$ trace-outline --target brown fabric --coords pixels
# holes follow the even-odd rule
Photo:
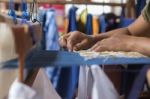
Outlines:
[[[148,92],[142,92],[140,95],[139,99],[150,99],[150,93]]]
[[[150,99],[150,93],[148,92],[141,92],[139,98],[137,99]],[[119,99],[125,99],[125,96],[123,95],[119,97],[121,98]]]
[[[134,18],[132,19],[136,18],[135,9],[135,0],[127,0],[127,2],[125,12],[125,17],[128,18]]]
[[[121,82],[121,74],[122,74],[121,70],[121,66],[117,65],[109,66],[111,65],[107,65],[105,66],[104,67],[104,71],[106,74],[110,79],[114,85],[116,89],[118,92],[119,93],[121,89],[120,90]]]
[[[24,82],[26,85],[31,86],[32,86],[35,80],[35,78],[36,78],[39,71],[38,67],[37,69],[33,69],[29,71],[27,76]]]

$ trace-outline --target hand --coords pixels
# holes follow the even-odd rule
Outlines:
[[[66,48],[70,51],[77,50],[87,49],[91,47],[96,43],[94,39],[94,37],[90,36],[89,36],[78,31],[74,31],[74,32],[69,33],[63,36],[59,39],[60,46],[64,48]]]
[[[134,39],[134,37],[126,35],[115,35],[110,37],[97,42],[90,50],[98,52],[105,51],[127,51],[125,52],[130,51],[132,50],[132,47],[131,47],[133,43]]]

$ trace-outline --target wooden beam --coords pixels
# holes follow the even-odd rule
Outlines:
[[[32,31],[30,31],[29,27],[30,26],[25,25],[15,24],[14,23],[11,17],[8,16],[4,14],[0,14],[0,22],[3,23],[9,24],[8,27],[9,28],[13,31],[10,32],[13,34],[15,42],[15,48],[16,52],[14,52],[18,54],[19,63],[18,68],[18,75],[19,81],[24,82],[26,84],[32,85],[37,74],[39,69],[35,69],[34,71],[34,69],[28,73],[27,77],[31,77],[29,78],[25,78],[25,82],[24,79],[23,71],[24,69],[24,62],[25,56],[30,49],[34,46],[33,43],[32,39],[31,34],[30,32],[33,32],[34,34],[34,36],[37,42],[41,41],[42,37],[42,28],[39,23],[35,23],[29,22],[31,27],[32,27]],[[22,20],[17,19],[17,23],[18,22]],[[27,81],[30,80],[29,82]],[[9,37],[8,38],[9,40]],[[26,80],[27,79],[29,80]]]
[[[96,2],[82,1],[65,1],[51,0],[37,0],[37,3],[41,3],[54,4],[58,4],[62,5],[67,4],[82,4],[95,5],[102,5],[115,6],[125,6],[125,4],[115,3],[106,3]],[[10,1],[8,0],[0,0],[0,2],[4,2],[8,3]],[[14,0],[15,3],[19,3],[22,1],[20,0]],[[27,3],[30,3],[34,0],[27,0]]]

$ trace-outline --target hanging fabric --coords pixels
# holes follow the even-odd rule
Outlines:
[[[146,78],[146,74],[148,70],[150,67],[149,65],[147,65],[143,67],[138,75],[135,80],[133,84],[132,88],[128,97],[126,98],[129,99],[138,99],[140,95],[140,93],[144,87],[144,85]],[[148,99],[147,97],[146,99]]]
[[[140,16],[141,13],[146,4],[146,0],[136,0],[136,17]]]
[[[121,28],[126,27],[135,21],[135,19],[127,18],[121,16],[120,19],[120,21],[118,25],[118,28]]]
[[[88,35],[92,35],[93,33],[93,16],[91,14],[87,14],[87,17],[85,27],[85,33]]]
[[[7,16],[7,17],[0,15],[0,19],[4,19],[3,18],[6,20],[0,20],[0,34],[1,32],[0,41],[0,62],[4,62],[15,58],[18,56],[16,52],[15,44],[15,40],[13,36],[11,27],[10,26],[14,24],[13,20],[9,19],[11,18]],[[10,86],[13,81],[17,75],[17,71],[16,69],[12,70],[4,69],[5,70],[0,70],[0,90],[1,96],[0,94],[0,99],[3,99],[7,94]]]
[[[79,18],[77,23],[77,27],[78,31],[81,31],[79,32],[85,33],[85,27],[87,16],[87,9],[85,9],[80,13]]]
[[[119,19],[120,21],[118,25],[118,28],[121,28],[126,27],[135,21],[135,19],[128,17],[126,17],[126,8],[124,7],[123,6],[121,15]],[[130,0],[127,2],[129,3]],[[143,1],[145,0],[141,0]],[[133,0],[133,1],[134,1],[135,0]],[[122,2],[123,4],[123,1]],[[128,4],[128,6],[129,6],[129,5]],[[131,5],[130,4],[130,6],[131,6]]]
[[[71,66],[73,67],[61,68],[60,76],[58,82],[57,89],[56,87],[57,91],[62,98],[67,99],[72,99],[74,93],[77,86],[78,77],[79,73],[79,67],[75,66]],[[72,7],[71,7],[69,11],[69,16],[67,17],[69,17],[68,32],[76,31],[77,29],[76,14],[76,10],[78,9],[74,6]]]
[[[47,14],[46,20],[47,19],[45,23],[45,28],[44,28],[46,31],[45,35],[46,39],[46,50],[59,50],[60,49],[58,41],[59,35],[58,36],[58,31],[55,18],[55,14],[54,10],[50,9],[49,9],[46,14]]]
[[[76,13],[77,7],[73,6],[74,7],[70,8],[68,17],[69,21],[68,28],[68,32],[71,32],[77,30],[77,26],[76,17]]]
[[[125,12],[125,16],[126,18],[130,18],[135,19],[136,18],[135,5],[135,0],[127,0],[126,8]]]
[[[8,22],[4,22],[3,23],[4,19],[2,22],[0,20],[0,62],[4,62],[17,57],[17,55],[15,47],[15,41],[13,36],[12,31],[10,27],[11,24],[9,23],[13,23],[13,21],[13,20],[11,20],[8,17],[8,19],[6,18],[7,21],[9,20],[9,21],[12,21],[12,22],[6,23]],[[7,94],[10,86],[16,77],[18,72],[16,69],[12,70],[4,69],[5,70],[0,70],[0,99],[3,99]]]
[[[44,29],[45,47],[46,47],[45,50],[59,50],[60,48],[58,41],[59,36],[57,27],[55,17],[55,11],[52,9],[48,9],[48,11],[46,13],[46,19]],[[49,78],[52,82],[55,87],[57,86],[59,76],[60,70],[60,68],[50,67],[52,68],[46,68],[45,70]]]
[[[24,84],[17,81],[17,80],[11,85],[10,90],[8,95],[8,99],[50,99],[48,98],[57,99],[61,99],[59,95],[56,92],[49,80],[44,72],[45,71],[41,69],[38,73],[36,78],[34,82],[32,87],[30,87]]]
[[[106,27],[106,23],[105,20],[104,15],[101,15],[99,18],[99,33],[101,33],[105,32]]]
[[[46,12],[47,12],[46,9],[40,8],[39,7],[38,15],[38,19],[41,24],[42,28],[43,26],[42,31],[42,38],[41,43],[41,47],[44,51],[46,48],[46,38],[45,34],[47,31],[47,29],[45,29],[45,24],[47,15]]]
[[[93,16],[93,35],[97,35],[99,33],[99,29],[98,18],[95,16]]]
[[[81,67],[80,70],[79,87],[78,95],[78,99],[119,99],[119,96],[117,92],[112,83],[106,75],[98,65],[91,65],[93,66],[85,67]]]
[[[117,28],[118,24],[118,22],[116,21],[118,17],[114,14],[112,13],[106,13],[108,14],[104,14],[99,17],[99,33],[103,33]]]
[[[78,87],[78,95],[77,99],[91,99],[92,95],[93,83],[93,77],[92,72],[90,68],[90,67],[87,66],[83,67],[81,65],[79,75],[79,80],[78,84],[79,82]]]

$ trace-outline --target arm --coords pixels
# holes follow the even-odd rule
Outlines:
[[[105,51],[118,51],[133,52],[138,52],[148,56],[150,56],[150,38],[142,37],[138,37],[127,35],[114,35],[116,36],[112,36],[106,39],[104,39],[100,41],[97,42],[90,50],[98,52]]]
[[[140,37],[136,37],[136,38],[133,42],[132,46],[131,47],[133,48],[132,51],[138,52],[148,56],[150,56],[150,45],[149,47],[150,43],[150,39],[148,38]]]
[[[103,38],[105,38],[109,37],[113,35],[120,34],[124,34],[137,36],[146,37],[150,37],[150,23],[149,23],[146,21],[144,19],[142,15],[139,15],[141,16],[137,19],[136,20],[136,21],[127,27],[113,30],[103,34],[101,34],[94,36],[95,40],[99,41],[100,40]]]
[[[140,15],[140,17],[133,23],[127,27],[131,35],[143,37],[150,37],[150,23],[146,21],[142,15]]]

